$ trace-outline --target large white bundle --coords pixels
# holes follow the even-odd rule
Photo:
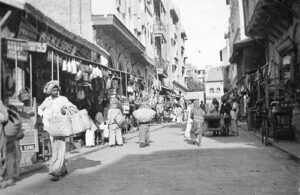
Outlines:
[[[139,122],[145,123],[146,122],[150,122],[155,116],[156,112],[153,110],[149,108],[139,108],[139,109],[133,112],[133,115],[135,119]]]

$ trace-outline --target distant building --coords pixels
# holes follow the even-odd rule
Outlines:
[[[213,67],[215,68],[211,68],[208,72],[205,83],[206,99],[206,103],[210,103],[215,97],[220,103],[222,95],[224,95],[224,92],[223,71],[222,67]]]

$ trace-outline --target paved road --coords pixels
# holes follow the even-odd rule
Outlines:
[[[0,195],[28,195],[43,194],[47,195],[82,194],[98,194],[109,195],[121,194],[132,195],[155,194],[162,195],[171,194],[198,195],[221,194],[236,195],[271,194],[300,194],[300,165],[286,154],[270,146],[266,147],[261,144],[260,140],[247,132],[242,131],[240,136],[222,137],[204,137],[201,147],[189,144],[183,140],[183,125],[171,124],[164,128],[159,128],[151,133],[152,146],[145,148],[138,148],[137,137],[130,140],[122,147],[104,149],[78,158],[70,162],[70,174],[58,182],[51,182],[46,169],[25,176],[15,185],[0,191]]]

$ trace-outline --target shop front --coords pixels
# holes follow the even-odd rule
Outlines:
[[[300,127],[296,125],[299,111],[299,73],[299,26],[300,22],[299,17],[299,7],[297,1],[291,1],[275,2],[263,0],[259,0],[256,6],[252,17],[246,27],[246,33],[252,37],[260,37],[267,40],[267,57],[268,65],[260,71],[260,75],[264,75],[262,71],[268,72],[263,80],[261,77],[260,85],[267,89],[264,99],[270,112],[271,129],[274,129],[274,135],[270,135],[277,141],[280,139],[289,139],[293,140],[296,137],[299,141]]]
[[[29,4],[26,4],[22,7],[17,8],[6,4],[0,4],[4,11],[2,18],[4,24],[1,29],[1,79],[1,97],[5,104],[14,105],[22,114],[22,120],[25,137],[21,141],[20,146],[23,153],[22,164],[30,164],[36,162],[38,157],[45,158],[51,156],[50,140],[47,132],[43,131],[43,126],[41,120],[37,114],[37,108],[47,96],[43,93],[43,88],[48,81],[57,80],[61,82],[61,94],[65,96],[79,108],[88,110],[91,116],[95,113],[92,108],[106,98],[106,92],[104,89],[109,69],[100,60],[109,57],[109,54],[97,46],[68,31],[44,15]],[[75,137],[69,140],[70,151],[74,146],[78,146],[84,142],[74,143]]]

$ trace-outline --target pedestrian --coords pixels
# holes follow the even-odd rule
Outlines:
[[[8,186],[13,184],[19,177],[19,166],[21,159],[21,152],[19,144],[19,140],[23,138],[24,136],[23,131],[21,127],[21,120],[20,115],[16,107],[11,105],[6,106],[8,109],[9,119],[4,128],[5,128],[6,136],[6,147],[5,166],[5,170],[4,179],[5,179],[2,183],[1,188],[4,188]]]
[[[200,106],[199,101],[200,100],[195,100],[194,105],[194,107],[192,113],[191,113],[193,121],[191,129],[191,139],[193,144],[197,144],[199,146],[201,145],[202,135],[204,127],[204,119],[205,113]],[[197,135],[198,137],[198,144],[196,141]]]
[[[239,135],[238,125],[238,121],[239,107],[236,96],[231,98],[232,104],[232,108],[230,112],[231,118],[231,130],[232,130],[231,134],[234,135]]]
[[[232,108],[231,109],[231,105],[230,101],[229,101],[223,96],[221,99],[222,103],[220,109],[220,115],[223,116],[222,121],[222,126],[225,131],[225,134],[228,135],[230,130],[231,119],[230,112]]]
[[[118,125],[115,120],[118,114],[119,115],[123,115],[121,111],[118,107],[118,101],[116,98],[112,98],[110,102],[110,107],[108,111],[107,118],[107,122],[109,129],[109,146],[112,147],[119,146],[123,146],[123,142],[122,131],[120,127]]]
[[[185,131],[185,137],[186,139],[190,139],[190,133],[193,121],[192,117],[191,119],[191,114],[194,106],[193,102],[190,100],[189,99],[188,104],[189,104],[187,108],[187,123]]]
[[[134,111],[133,115],[136,119],[138,121],[139,131],[139,147],[141,148],[145,147],[150,146],[150,129],[149,131],[151,121],[155,116],[156,113],[150,107],[148,101],[149,103],[149,99],[145,97],[146,98],[143,98],[138,110]]]
[[[175,112],[176,113],[177,123],[182,124],[183,112],[183,111],[180,105],[178,104],[177,104]]]
[[[201,101],[200,107],[202,108],[205,113],[206,113],[205,103],[204,105],[203,101]]]
[[[4,172],[5,172],[3,164],[4,164],[4,156],[6,152],[5,150],[6,148],[5,143],[6,145],[6,138],[4,132],[4,125],[7,123],[8,119],[8,114],[7,109],[4,105],[2,101],[0,99],[0,183],[4,181]]]
[[[51,96],[46,98],[42,104],[38,108],[38,114],[43,118],[44,130],[50,130],[50,121],[53,116],[61,116],[66,114],[66,110],[64,108],[74,109],[77,110],[76,106],[71,103],[66,97],[59,95],[60,86],[58,81],[49,81],[46,85],[43,92]],[[53,176],[52,181],[58,181],[60,177],[64,176],[68,173],[66,165],[65,157],[66,147],[66,137],[62,136],[51,136],[52,148],[52,156],[49,169],[49,174]]]
[[[212,102],[209,104],[208,111],[208,115],[218,115],[219,102],[218,102],[216,98],[213,98]]]

